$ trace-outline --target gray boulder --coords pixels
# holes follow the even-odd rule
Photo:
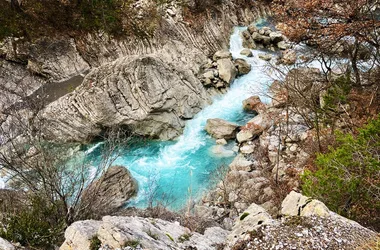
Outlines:
[[[269,35],[270,38],[272,43],[277,43],[283,40],[284,39],[281,33],[279,32],[271,32]]]
[[[255,49],[257,48],[257,44],[255,42],[252,37],[247,38],[249,39],[243,39],[243,47],[250,49]]]
[[[249,49],[243,49],[240,53],[240,54],[248,57],[252,57],[253,55],[251,50]]]
[[[221,79],[228,84],[231,84],[235,78],[238,72],[237,71],[234,64],[233,63],[229,58],[225,58],[217,60],[217,67],[219,74],[219,78]]]
[[[94,209],[89,210],[98,216],[110,214],[120,208],[132,197],[137,193],[137,183],[132,177],[129,171],[125,167],[117,166],[113,166],[108,169],[100,179],[91,184],[84,192],[81,201],[82,206],[86,206]]]
[[[244,75],[249,73],[251,70],[251,65],[244,60],[239,58],[240,59],[236,59],[234,63],[235,63],[235,67],[236,67],[238,72],[238,76]]]
[[[137,242],[145,249],[155,249],[159,250],[174,249],[189,249],[189,247],[195,247],[200,250],[214,249],[213,246],[223,243],[228,233],[229,232],[218,227],[208,228],[203,235],[195,232],[191,232],[189,229],[182,226],[177,222],[170,222],[159,219],[132,217],[116,217],[106,216],[100,221],[79,221],[72,224],[65,232],[65,241],[59,250],[89,250],[92,237],[96,236],[101,242],[102,247],[108,246],[108,249],[119,249],[125,246],[130,242]]]
[[[252,24],[248,26],[247,29],[248,30],[250,34],[254,34],[253,33],[258,31],[258,28],[254,25]]]
[[[291,46],[289,44],[284,41],[281,41],[277,43],[277,47],[282,50],[285,50],[289,48]]]
[[[262,54],[264,53],[260,54],[259,53],[258,57],[263,60],[268,61],[270,61],[272,59],[272,55],[270,54]]]
[[[208,119],[207,122],[205,129],[211,136],[217,139],[221,139],[223,138],[227,140],[227,139],[231,139],[235,138],[236,132],[238,125],[218,118],[214,118],[216,119]]]
[[[220,59],[232,59],[232,54],[227,50],[222,50],[215,52],[215,53],[212,60],[217,61]]]

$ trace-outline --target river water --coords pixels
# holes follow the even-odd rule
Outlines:
[[[242,40],[239,33],[244,27],[236,27],[233,32],[230,41],[230,50],[234,58],[243,58],[252,65],[252,69],[250,73],[235,80],[226,94],[215,97],[212,104],[206,107],[191,120],[187,122],[183,135],[176,140],[171,142],[153,141],[135,142],[132,147],[128,147],[112,165],[121,165],[127,167],[138,183],[139,189],[137,196],[128,202],[127,206],[133,206],[141,208],[147,207],[150,201],[154,204],[161,203],[171,209],[177,210],[184,207],[190,201],[198,199],[215,183],[216,173],[220,166],[227,165],[233,160],[235,153],[231,150],[235,144],[232,140],[224,147],[225,151],[221,153],[214,153],[213,149],[216,145],[215,140],[204,131],[207,119],[214,118],[219,118],[242,125],[252,117],[242,111],[242,101],[253,95],[261,95],[262,100],[267,100],[264,94],[267,84],[271,82],[269,78],[264,72],[265,62],[257,58],[260,51],[253,51],[254,56],[250,58],[240,55],[242,48]],[[102,144],[98,144],[86,151],[94,161],[101,154]]]

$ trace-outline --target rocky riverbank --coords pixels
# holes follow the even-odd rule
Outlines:
[[[135,217],[118,217],[106,216],[100,221],[89,220],[76,222],[69,227],[65,233],[66,240],[60,248],[62,250],[87,250],[96,242],[96,249],[108,250],[117,249],[192,249],[204,250],[219,249],[274,249],[327,249],[354,249],[376,238],[376,234],[354,222],[332,212],[321,202],[317,200],[312,200],[295,192],[291,192],[282,203],[280,213],[283,218],[275,219],[262,207],[252,203],[247,209],[243,210],[233,222],[232,230],[228,231],[219,227],[211,227],[206,229],[203,234],[194,232],[175,221],[170,222],[159,219]]]

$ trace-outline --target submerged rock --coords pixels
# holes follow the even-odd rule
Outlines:
[[[221,139],[223,138],[227,140],[227,139],[231,139],[235,138],[236,132],[238,125],[224,120],[222,119],[217,118],[213,119],[208,119],[207,122],[205,129],[211,136],[217,139]]]

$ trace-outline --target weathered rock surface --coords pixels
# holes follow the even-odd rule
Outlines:
[[[221,139],[223,138],[227,140],[227,139],[231,139],[235,138],[236,132],[236,131],[238,127],[236,124],[217,118],[215,119],[208,119],[207,122],[205,129],[211,136],[217,139]]]
[[[0,249],[3,250],[16,250],[15,246],[11,244],[11,243],[6,240],[2,238],[0,238]]]
[[[266,107],[264,103],[263,104],[259,96],[253,96],[243,101],[243,110],[247,112],[250,112],[258,114],[266,111]]]
[[[203,235],[198,233],[193,232],[176,222],[170,222],[159,219],[155,219],[135,217],[116,217],[106,216],[100,221],[79,221],[74,223],[66,230],[65,237],[65,241],[60,249],[63,250],[69,249],[74,250],[85,250],[89,249],[90,239],[95,236],[101,241],[102,246],[106,246],[110,249],[116,249],[124,246],[129,242],[138,242],[145,249],[188,249],[188,247],[194,247],[201,250],[215,249],[216,245],[223,243],[228,233],[229,232],[218,227],[208,228]]]
[[[363,227],[357,223],[342,217],[332,212],[321,202],[316,200],[312,200],[295,192],[291,192],[284,200],[282,206],[286,216],[278,220],[272,219],[262,207],[252,204],[246,211],[240,215],[239,221],[235,223],[233,230],[228,237],[228,249],[233,246],[239,249],[340,249],[358,249],[370,240],[375,240],[376,233]],[[299,216],[305,208],[303,215]]]
[[[270,127],[272,123],[270,115],[265,113],[263,113],[256,116],[247,123],[246,125],[242,127],[241,131],[236,135],[236,137],[239,143],[241,143],[249,140],[257,136],[263,132],[266,129]]]
[[[138,134],[150,137],[164,139],[172,139],[181,134],[185,122],[182,118],[188,119],[201,110],[210,100],[206,90],[192,72],[197,68],[197,62],[204,60],[198,51],[192,51],[193,59],[189,55],[177,58],[181,51],[192,52],[177,43],[172,43],[165,53],[134,57],[126,57],[92,70],[85,78],[82,85],[73,92],[61,98],[48,106],[39,114],[47,120],[46,134],[48,138],[66,141],[85,141],[100,133],[102,128],[125,125]]]
[[[251,65],[248,63],[243,59],[236,59],[235,62],[235,66],[237,69],[237,73],[238,71],[237,75],[239,76],[247,74],[251,71]]]
[[[85,190],[81,200],[81,205],[83,202],[83,206],[88,206],[92,209],[89,210],[94,210],[95,214],[101,215],[105,215],[110,214],[116,211],[117,209],[122,207],[125,203],[128,200],[136,194],[138,189],[137,182],[133,178],[130,173],[125,167],[117,166],[113,166],[108,169],[99,179],[93,183]]]
[[[240,53],[240,54],[248,57],[252,57],[253,55],[252,51],[249,49],[243,49]]]
[[[221,79],[228,84],[231,84],[236,77],[238,72],[237,71],[235,66],[230,59],[226,58],[221,59],[217,60],[217,68],[219,72],[219,75],[220,79]]]
[[[259,29],[253,25],[249,25],[247,30],[242,31],[241,35],[243,39],[243,47],[251,49],[262,48],[266,48],[274,51],[277,49],[281,49],[285,50],[289,47],[288,43],[284,42],[285,38],[279,31],[274,31],[268,27],[264,27]]]
[[[202,90],[196,77],[202,64],[207,60],[207,56],[227,46],[231,28],[236,25],[251,22],[258,16],[266,12],[267,8],[253,10],[222,3],[223,15],[195,21],[203,29],[198,29],[183,20],[181,6],[174,4],[164,5],[165,10],[162,22],[150,38],[142,38],[131,36],[121,39],[114,39],[104,33],[86,35],[76,39],[63,37],[55,38],[44,38],[31,42],[26,39],[11,38],[0,42],[0,111],[23,99],[25,95],[29,95],[51,81],[58,82],[92,69],[90,74],[76,91],[58,100],[47,107],[40,115],[48,120],[46,138],[64,141],[74,141],[85,142],[100,133],[102,129],[108,126],[128,126],[139,134],[165,139],[174,138],[182,132],[185,120],[190,118],[210,101],[210,96],[220,92],[213,90]],[[173,92],[180,93],[177,106],[175,96],[171,96]],[[223,82],[217,82],[217,89],[225,87]],[[161,77],[168,72],[172,72],[165,79]],[[0,124],[7,118],[0,117]],[[155,73],[153,84],[149,83]],[[163,92],[154,90],[159,87]],[[143,72],[148,72],[146,77]]]

